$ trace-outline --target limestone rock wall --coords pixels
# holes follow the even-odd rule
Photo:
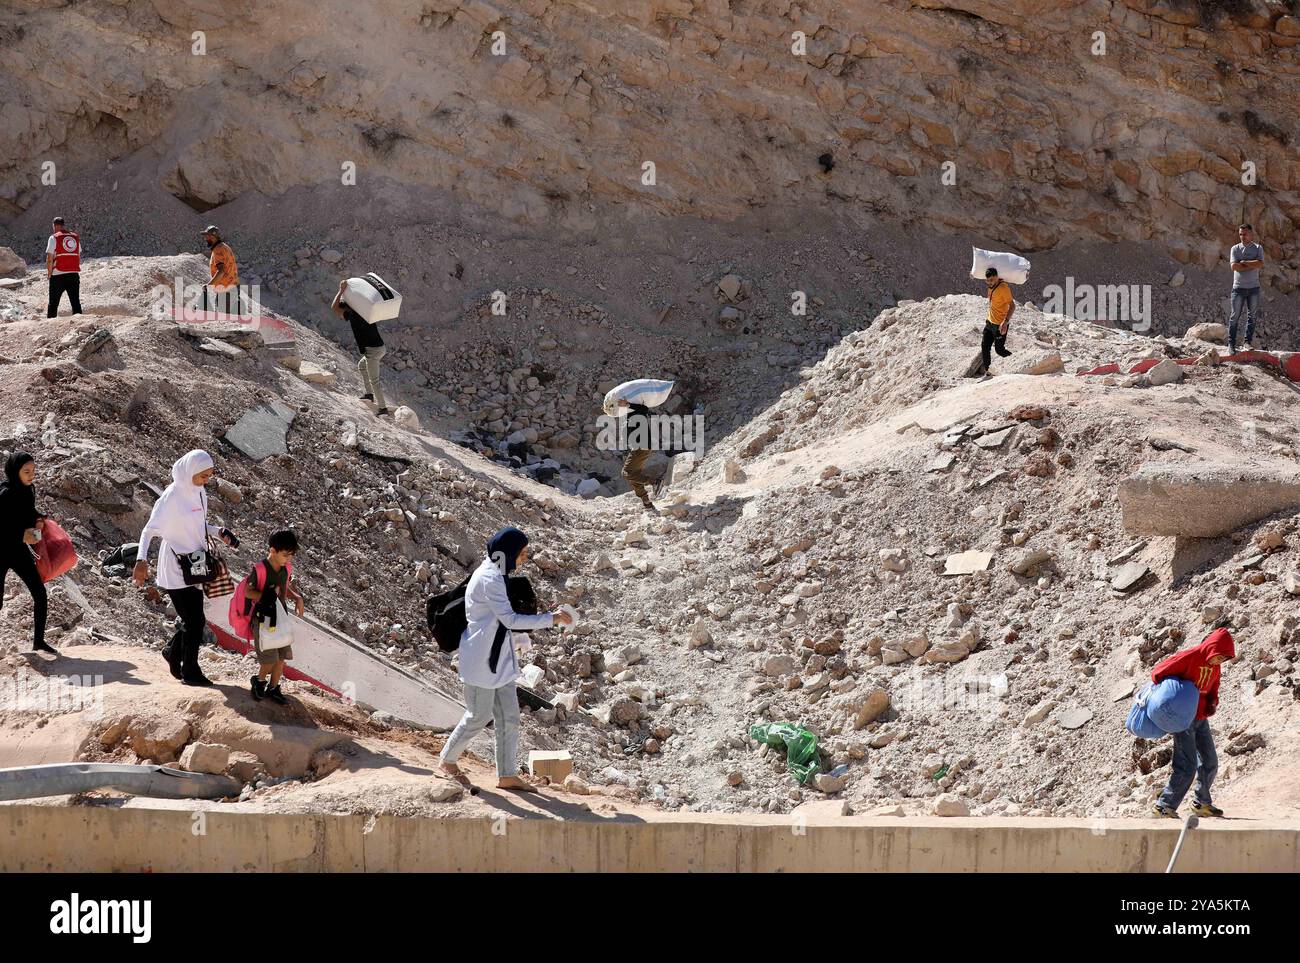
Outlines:
[[[345,161],[356,163],[357,175],[446,189],[507,218],[581,226],[603,205],[619,204],[632,215],[660,213],[725,219],[768,204],[838,205],[947,230],[975,230],[1029,252],[1075,238],[1152,240],[1192,263],[1221,259],[1239,218],[1251,219],[1273,251],[1283,291],[1300,281],[1294,229],[1300,218],[1293,104],[1300,102],[1300,19],[1289,0],[801,0],[375,0],[360,5],[339,0],[128,0],[68,6],[56,0],[11,0],[0,13],[0,215],[15,216],[35,201],[45,160],[74,173],[117,161],[142,166],[170,192],[201,211],[254,190],[273,196],[297,185],[338,181]],[[807,37],[806,55],[791,53],[795,30]],[[656,185],[641,183],[646,161],[656,164]],[[1257,184],[1241,184],[1245,162],[1255,164]],[[943,164],[954,162],[956,184],[942,184]],[[504,55],[494,53],[494,32],[504,35]]]

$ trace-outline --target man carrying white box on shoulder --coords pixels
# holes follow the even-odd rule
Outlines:
[[[376,406],[376,414],[383,417],[390,414],[380,382],[380,363],[386,353],[386,347],[377,325],[378,318],[372,311],[371,320],[354,310],[353,301],[364,300],[365,290],[360,291],[361,296],[352,290],[353,286],[370,285],[392,293],[375,275],[368,275],[364,278],[344,278],[330,308],[349,322],[360,356],[358,367],[365,391],[361,400],[372,401]],[[384,300],[381,295],[379,304]]]

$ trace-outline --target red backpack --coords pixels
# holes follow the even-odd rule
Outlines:
[[[237,584],[229,606],[228,619],[233,635],[248,642],[253,641],[252,604],[246,597],[246,590],[249,580],[247,576]],[[259,584],[265,586],[267,579],[266,568],[267,564],[264,560],[256,563],[254,571],[258,576]],[[293,566],[291,561],[286,566],[288,576],[292,578]]]

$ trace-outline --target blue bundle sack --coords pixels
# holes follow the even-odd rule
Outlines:
[[[1195,720],[1201,695],[1193,682],[1180,678],[1169,678],[1153,686],[1146,702],[1146,712],[1151,721],[1166,733],[1184,732]]]
[[[1153,686],[1149,683],[1138,692],[1127,718],[1124,726],[1133,735],[1139,738],[1151,740],[1161,739],[1166,733],[1156,723],[1152,721],[1147,711],[1148,698]]]

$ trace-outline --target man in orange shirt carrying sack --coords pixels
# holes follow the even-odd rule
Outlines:
[[[210,279],[204,289],[203,310],[208,312],[210,300],[214,311],[231,315],[240,314],[239,283],[236,257],[230,245],[222,239],[219,229],[214,225],[210,225],[203,231],[203,237],[210,250]]]
[[[56,318],[63,293],[67,293],[74,314],[82,314],[79,296],[80,264],[81,248],[79,234],[66,229],[63,217],[55,217],[53,221],[53,233],[47,242],[46,255],[47,278],[49,283],[47,318]]]
[[[1012,354],[1005,344],[1011,318],[1015,309],[1015,303],[1008,284],[999,277],[996,268],[988,267],[985,273],[989,303],[987,321],[983,331],[981,350],[982,368],[973,374],[988,375],[991,364],[990,348],[995,349],[999,356],[1006,357]]]

